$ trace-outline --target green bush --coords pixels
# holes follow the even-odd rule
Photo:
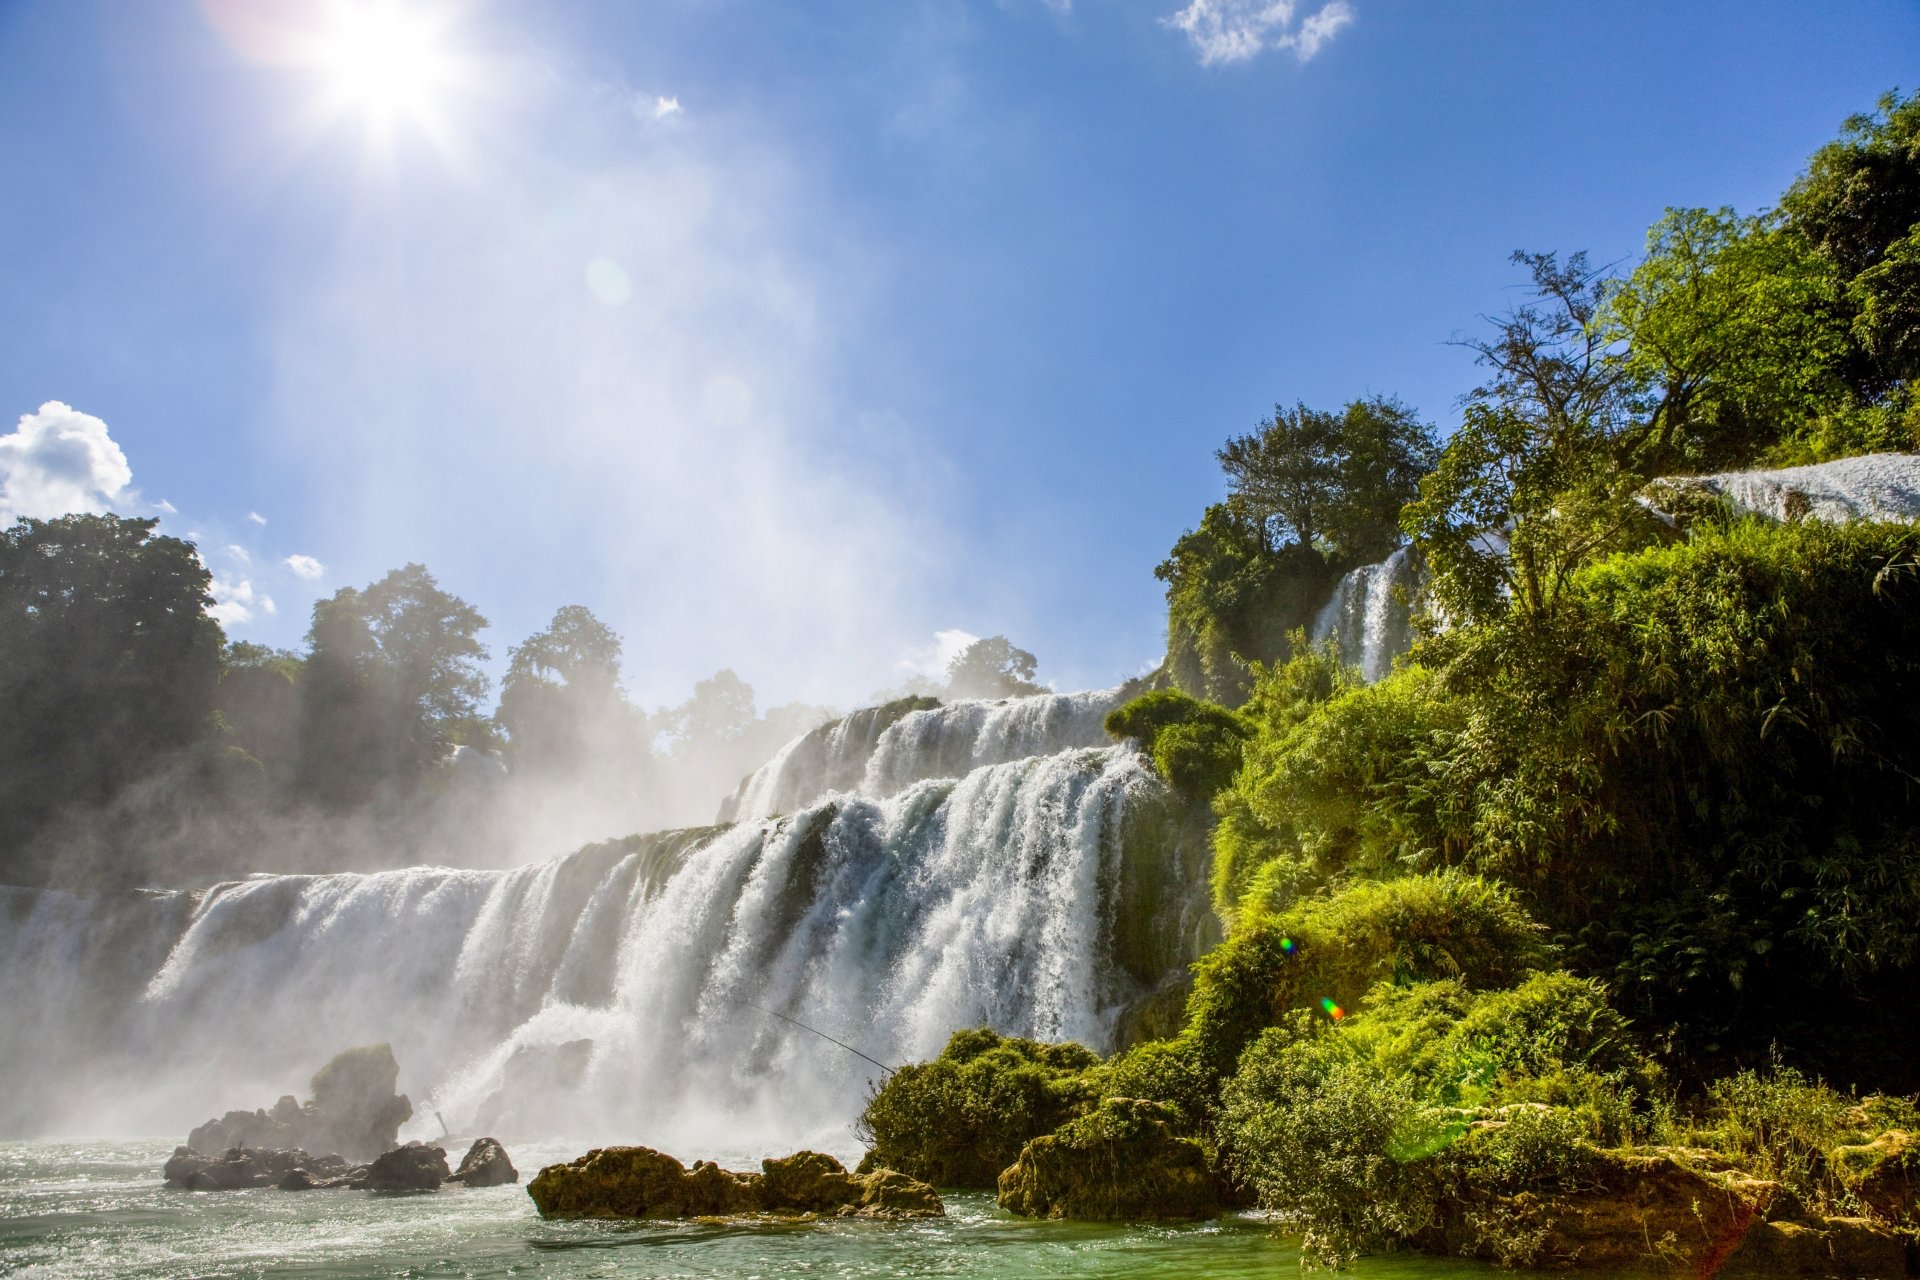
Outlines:
[[[1450,871],[1352,885],[1330,895],[1307,899],[1284,912],[1247,921],[1195,966],[1196,986],[1189,1003],[1189,1031],[1203,1060],[1221,1077],[1231,1071],[1242,1050],[1262,1029],[1287,1020],[1295,1010],[1323,1008],[1323,1000],[1347,1013],[1354,1012],[1370,989],[1383,980],[1401,984],[1454,977],[1472,988],[1511,985],[1546,957],[1540,931],[1509,889],[1494,882]]]
[[[1266,1032],[1249,1049],[1223,1095],[1219,1130],[1236,1171],[1257,1194],[1260,1204],[1303,1232],[1303,1248],[1310,1261],[1338,1267],[1367,1247],[1389,1245],[1417,1232],[1431,1221],[1434,1206],[1420,1172],[1392,1154],[1398,1138],[1418,1120],[1420,1109],[1409,1077],[1385,1070],[1358,1049],[1351,1037],[1274,1028]]]
[[[982,1028],[956,1032],[937,1059],[900,1068],[873,1094],[858,1120],[858,1130],[870,1147],[861,1168],[887,1167],[939,1186],[993,1188],[1000,1172],[1015,1161],[1024,1142],[1053,1130],[1091,1106],[1099,1096],[1092,1070],[1100,1063],[1097,1055],[1076,1043],[1046,1044],[1010,1037]]]
[[[1217,1080],[1208,1070],[1193,1037],[1184,1035],[1176,1038],[1143,1042],[1109,1060],[1101,1079],[1101,1090],[1104,1096],[1150,1100],[1168,1106],[1177,1129],[1186,1134],[1203,1134],[1211,1130]]]
[[[1204,807],[1214,795],[1229,784],[1240,767],[1242,746],[1250,731],[1236,714],[1216,704],[1200,701],[1176,690],[1168,689],[1146,693],[1111,711],[1105,721],[1106,729],[1112,736],[1134,740],[1154,761],[1157,771],[1189,800]]]

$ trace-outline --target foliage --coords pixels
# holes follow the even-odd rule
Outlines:
[[[1027,1140],[1050,1132],[1093,1105],[1099,1095],[1088,1073],[1098,1062],[1096,1054],[1074,1043],[1044,1044],[980,1029],[956,1032],[937,1059],[900,1068],[874,1091],[860,1117],[857,1128],[871,1149],[862,1167],[889,1167],[938,1186],[993,1187],[1000,1172],[1014,1162]]]
[[[1292,410],[1279,405],[1254,434],[1232,438],[1217,452],[1234,504],[1258,520],[1273,542],[1323,550],[1331,559],[1355,565],[1381,559],[1399,545],[1398,510],[1415,496],[1418,479],[1432,464],[1436,450],[1434,429],[1398,401],[1376,397],[1353,401],[1337,414],[1297,404]]]
[[[1540,931],[1507,887],[1480,877],[1444,872],[1354,883],[1327,894],[1306,898],[1279,914],[1243,917],[1228,938],[1195,965],[1196,985],[1189,1002],[1189,1032],[1210,1069],[1224,1077],[1247,1044],[1265,1028],[1289,1022],[1297,1011],[1336,1008],[1350,1014],[1383,979],[1399,984],[1453,977],[1472,987],[1511,984],[1545,957]]]
[[[1288,634],[1311,621],[1342,572],[1317,549],[1297,543],[1274,547],[1265,523],[1233,503],[1208,507],[1198,529],[1184,534],[1154,573],[1165,583],[1168,606],[1168,649],[1165,667],[1174,685],[1193,696],[1231,707],[1246,701],[1252,685],[1249,664],[1282,658],[1290,652]]]
[[[1196,1038],[1184,1035],[1171,1039],[1145,1041],[1108,1060],[1099,1080],[1102,1096],[1147,1099],[1169,1107],[1177,1128],[1189,1134],[1205,1133],[1211,1130],[1219,1083],[1200,1054]]]
[[[22,519],[0,533],[0,774],[0,880],[34,883],[53,872],[52,851],[34,848],[33,840],[61,811],[101,807],[130,783],[209,737],[223,640],[219,626],[209,615],[211,575],[188,542],[156,534],[157,521],[105,515],[70,515],[51,520]]]
[[[1044,692],[1042,687],[1032,681],[1038,663],[1034,655],[1013,645],[1004,635],[975,640],[951,660],[948,667],[947,697],[954,699],[1016,697]]]
[[[1110,712],[1104,722],[1109,735],[1134,740],[1154,760],[1157,771],[1192,802],[1204,807],[1214,795],[1230,783],[1241,762],[1242,746],[1249,728],[1234,713],[1218,705],[1199,701],[1175,689],[1146,692]]]
[[[457,745],[490,741],[490,730],[478,711],[489,682],[479,666],[488,654],[476,637],[487,621],[468,603],[443,591],[424,566],[411,563],[363,589],[345,588],[314,605],[306,671],[302,745],[303,791],[325,803],[338,806],[360,803],[415,782]]]
[[[1418,1173],[1391,1154],[1397,1137],[1416,1117],[1418,1106],[1409,1078],[1385,1070],[1360,1051],[1349,1036],[1334,1034],[1304,1036],[1275,1027],[1256,1040],[1223,1092],[1220,1127],[1238,1172],[1257,1193],[1260,1203],[1303,1231],[1303,1250],[1311,1261],[1338,1267],[1366,1248],[1389,1245],[1422,1229],[1434,1211]]]
[[[507,753],[520,767],[551,771],[576,770],[593,760],[617,755],[624,770],[646,755],[649,732],[644,713],[630,705],[619,686],[621,642],[617,635],[586,608],[574,604],[558,610],[548,628],[511,649],[496,719],[506,734]]]

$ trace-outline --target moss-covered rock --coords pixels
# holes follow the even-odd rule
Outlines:
[[[1832,1154],[1832,1163],[1863,1208],[1887,1222],[1902,1223],[1920,1218],[1920,1138],[1905,1130],[1887,1130],[1866,1143],[1837,1147]]]
[[[567,1164],[544,1167],[527,1187],[542,1217],[623,1219],[725,1217],[762,1213],[899,1218],[942,1216],[945,1209],[933,1188],[890,1169],[852,1175],[833,1157],[810,1151],[763,1161],[761,1173],[734,1172],[702,1160],[688,1168],[672,1157],[647,1147],[598,1148]]]
[[[998,1178],[998,1201],[1003,1208],[1022,1216],[1107,1221],[1182,1220],[1210,1218],[1221,1212],[1221,1197],[1204,1150],[1197,1141],[1174,1134],[1171,1109],[1140,1099],[1108,1098],[1092,1112],[1024,1145],[1018,1160]]]

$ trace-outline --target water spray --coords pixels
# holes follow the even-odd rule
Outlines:
[[[781,1020],[822,1038],[874,1065],[890,1075],[896,1073],[900,1068],[890,1066],[851,1046],[807,1024],[789,1016],[744,1000],[738,1000],[737,1003]]]

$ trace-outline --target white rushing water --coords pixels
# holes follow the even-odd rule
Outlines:
[[[1393,659],[1410,648],[1412,637],[1410,598],[1419,585],[1418,560],[1410,548],[1402,548],[1382,562],[1353,569],[1339,580],[1329,600],[1316,617],[1310,633],[1316,645],[1334,639],[1343,663],[1360,668],[1367,681],[1378,681],[1390,672]]]
[[[975,1026],[1108,1048],[1120,1010],[1159,977],[1115,962],[1114,922],[1130,889],[1123,857],[1130,814],[1165,791],[1134,752],[1113,746],[1026,756],[878,798],[836,797],[783,818],[605,844],[550,862],[504,872],[419,868],[373,874],[256,877],[207,890],[92,903],[56,893],[0,889],[0,1014],[11,1028],[0,1054],[0,1127],[13,1132],[178,1130],[232,1107],[267,1106],[344,1046],[390,1041],[417,1109],[409,1134],[437,1137],[440,1117],[456,1132],[567,1133],[699,1150],[717,1135],[775,1145],[836,1139],[840,1148],[876,1068],[771,1014],[797,1018],[889,1065],[933,1055],[956,1028]],[[1202,871],[1179,891],[1204,899]]]
[[[969,700],[909,709],[906,703],[863,709],[791,741],[769,763],[748,777],[722,810],[721,820],[761,818],[788,812],[833,791],[883,800],[927,779],[961,777],[978,768],[1079,748],[1104,747],[1111,742],[1104,729],[1105,716],[1123,700],[1117,689],[990,700]]]
[[[1791,468],[1720,473],[1691,477],[1668,477],[1654,483],[1649,500],[1657,507],[1661,504],[1660,489],[1704,490],[1725,498],[1736,510],[1782,521],[1809,519],[1841,524],[1853,520],[1920,520],[1920,454],[1874,454]]]

